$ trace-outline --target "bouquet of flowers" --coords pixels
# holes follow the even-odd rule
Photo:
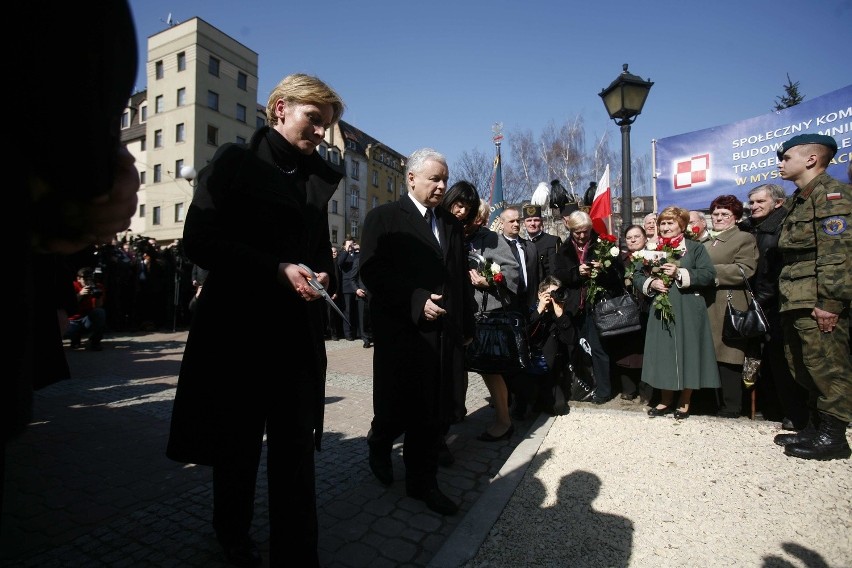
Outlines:
[[[685,236],[691,240],[698,241],[700,236],[700,230],[698,226],[693,226],[685,231]]]
[[[490,261],[480,254],[475,251],[471,251],[468,256],[470,268],[474,269],[488,281],[489,286],[502,283],[505,278],[500,270],[500,266],[497,262]]]
[[[679,265],[685,250],[683,243],[683,235],[667,241],[662,239],[656,245],[650,244],[648,249],[636,252],[631,255],[631,268],[635,271],[641,268],[647,276],[659,278],[668,289],[674,284],[674,278],[662,272],[662,265],[668,263]],[[654,297],[653,305],[664,324],[675,321],[671,302],[668,293],[659,293]]]
[[[617,240],[615,236],[611,235],[599,235],[593,246],[594,259],[601,264],[599,267],[592,266],[587,292],[587,299],[590,303],[594,303],[600,295],[604,293],[605,289],[598,281],[601,274],[611,266],[613,259],[619,256],[620,251],[616,244]]]

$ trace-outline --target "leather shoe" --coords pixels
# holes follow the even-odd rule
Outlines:
[[[484,432],[477,437],[478,441],[493,442],[502,441],[510,439],[514,432],[514,425],[510,425],[510,426],[502,435],[498,436],[494,436],[487,431]]]
[[[254,568],[262,565],[262,558],[256,544],[248,537],[229,544],[222,543],[224,554],[228,562],[232,565],[245,568]]]
[[[599,397],[595,395],[593,395],[591,399],[591,402],[597,405],[601,405],[607,403],[608,399],[603,397]]]
[[[442,515],[453,515],[457,513],[459,508],[457,504],[450,500],[437,486],[425,489],[421,489],[407,486],[407,493],[408,497],[418,500],[423,501],[429,509]]]
[[[681,411],[676,409],[675,411],[674,409],[674,418],[677,420],[682,420],[687,419],[690,415],[690,414],[689,410],[683,411]]]
[[[658,417],[673,413],[675,409],[671,406],[666,406],[662,408],[653,407],[649,409],[647,413],[649,417]]]
[[[370,447],[369,456],[369,467],[374,475],[383,485],[388,486],[392,485],[394,479],[391,459],[389,455],[383,455],[378,451]]]

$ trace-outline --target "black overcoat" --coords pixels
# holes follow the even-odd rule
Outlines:
[[[463,241],[463,226],[451,213],[440,207],[433,208],[441,240],[440,246],[411,198],[406,194],[397,201],[382,205],[367,214],[364,225],[359,276],[370,292],[370,311],[375,344],[374,361],[374,406],[377,414],[394,417],[397,424],[408,424],[413,421],[446,424],[454,419],[454,382],[464,371],[464,338],[474,337],[474,308],[473,289],[468,273],[467,250]],[[444,295],[439,303],[448,313],[435,321],[426,321],[423,316],[424,305],[432,293]]]
[[[209,165],[200,172],[198,186],[186,218],[183,242],[187,256],[198,265],[209,270],[188,337],[176,391],[167,455],[176,461],[211,465],[216,443],[275,411],[291,440],[310,444],[311,432],[317,449],[322,432],[326,365],[323,316],[326,306],[322,300],[306,302],[278,279],[278,263],[304,263],[318,273],[334,274],[326,206],[343,173],[316,154],[298,157],[298,171],[290,177],[275,166],[265,137],[270,128],[264,126],[253,135],[248,147],[231,143],[220,148]]]

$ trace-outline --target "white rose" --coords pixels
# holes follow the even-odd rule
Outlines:
[[[495,263],[492,263],[490,267],[492,274],[496,274],[500,272],[500,268],[499,264]]]
[[[615,257],[617,257],[618,256],[620,251],[618,247],[614,246],[609,250],[609,252],[610,256]]]

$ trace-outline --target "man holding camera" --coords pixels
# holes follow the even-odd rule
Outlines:
[[[86,345],[86,351],[102,351],[101,343],[106,325],[106,313],[104,309],[104,287],[95,280],[95,271],[89,267],[84,267],[77,271],[76,279],[73,284],[76,295],[77,307],[75,314],[68,315],[68,327],[64,336],[71,341],[70,345],[72,349],[80,348],[82,336],[87,331],[91,333]]]

